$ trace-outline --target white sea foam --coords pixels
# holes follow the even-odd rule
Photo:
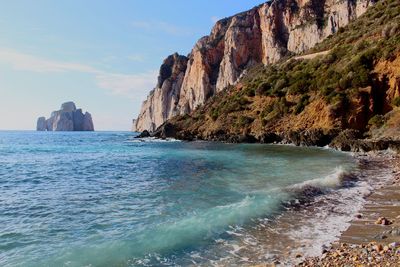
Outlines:
[[[182,141],[177,139],[171,138],[161,139],[159,138],[151,137],[147,137],[145,138],[141,138],[133,139],[125,141],[127,143],[137,143],[148,142],[155,143],[172,142],[180,142]]]
[[[291,266],[302,259],[296,259],[297,252],[306,257],[320,256],[321,251],[339,238],[341,232],[346,230],[354,216],[365,205],[365,197],[370,194],[372,190],[387,182],[392,176],[391,169],[385,170],[373,168],[367,170],[362,168],[361,173],[348,173],[344,167],[339,166],[326,176],[300,183],[291,186],[289,191],[301,194],[306,188],[332,189],[323,194],[319,194],[310,198],[310,205],[306,205],[302,209],[290,211],[290,216],[286,213],[278,216],[273,220],[266,218],[257,223],[258,230],[237,229],[235,236],[240,238],[234,246],[229,242],[224,245],[231,255],[235,255],[237,259],[244,258],[252,259],[248,263],[255,264],[262,262],[271,262],[278,260],[285,266]],[[270,243],[282,240],[291,246],[286,256],[275,254],[278,247]],[[238,266],[233,259],[226,260],[222,259],[213,264],[213,266],[227,265]],[[354,176],[359,177],[350,184],[343,183]],[[286,222],[280,226],[280,220],[286,216]],[[281,248],[279,253],[283,253],[287,249],[286,245]],[[238,250],[244,244],[246,249]],[[275,237],[272,241],[268,233]],[[290,222],[287,226],[288,217]]]
[[[324,177],[311,180],[300,183],[290,186],[291,189],[299,189],[304,188],[308,186],[316,187],[321,189],[328,188],[336,188],[342,185],[343,180],[348,173],[346,172],[342,166],[340,166],[335,168],[333,172]]]
[[[372,170],[362,170],[362,176],[368,177],[368,180],[360,179],[357,183],[350,187],[346,187],[335,190],[326,195],[320,195],[315,198],[315,209],[309,214],[315,214],[307,219],[306,223],[295,229],[291,229],[287,234],[295,240],[302,240],[303,246],[293,253],[299,252],[306,257],[312,257],[320,255],[322,248],[327,247],[332,243],[338,240],[341,232],[345,231],[348,227],[355,214],[360,211],[365,203],[365,198],[370,194],[372,190],[387,182],[392,176],[390,170],[372,169]],[[319,181],[310,181],[312,185],[325,186],[336,186],[341,180],[346,173],[343,169],[337,168],[333,174],[323,178]],[[292,254],[292,261],[295,257]],[[293,262],[287,261],[291,264]]]

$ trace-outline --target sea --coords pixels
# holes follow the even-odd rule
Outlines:
[[[250,266],[265,262],[274,262],[289,266],[301,257],[317,255],[324,246],[335,240],[361,206],[370,186],[366,181],[353,174],[361,171],[357,160],[350,154],[323,148],[301,147],[273,144],[231,144],[211,142],[183,142],[175,140],[136,139],[137,133],[125,132],[56,132],[0,131],[0,267],[27,266],[201,266]]]

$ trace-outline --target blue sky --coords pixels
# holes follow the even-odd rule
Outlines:
[[[92,113],[96,130],[129,130],[132,118],[137,116],[141,104],[155,84],[158,70],[164,58],[175,52],[186,55],[200,37],[208,34],[216,20],[246,10],[263,2],[254,0],[115,0],[111,1],[107,0],[7,0],[2,2],[0,14],[0,130],[33,130],[38,116],[48,116],[52,111],[58,109],[62,102],[73,100],[80,107]]]

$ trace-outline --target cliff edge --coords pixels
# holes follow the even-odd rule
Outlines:
[[[209,35],[202,38],[197,42],[188,57],[175,54],[168,57],[161,66],[157,85],[150,93],[147,99],[143,104],[138,118],[133,122],[132,131],[155,130],[166,121],[174,116],[188,114],[205,103],[208,99],[232,85],[236,85],[251,67],[260,64],[267,66],[277,62],[287,56],[300,53],[310,49],[364,13],[376,1],[368,0],[275,0],[263,4],[245,12],[221,20],[216,23]]]
[[[235,85],[230,86],[213,96],[202,105],[190,113],[173,117],[156,130],[152,135],[160,138],[171,137],[188,140],[210,140],[234,142],[259,142],[263,143],[280,142],[301,145],[331,146],[343,150],[361,151],[380,150],[390,148],[400,151],[400,52],[400,0],[380,0],[364,14],[315,46],[304,55],[288,57],[273,64],[259,64],[248,69]]]

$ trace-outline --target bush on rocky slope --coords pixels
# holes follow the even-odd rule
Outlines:
[[[377,64],[384,61],[390,63],[400,56],[400,0],[381,0],[362,16],[311,50],[309,54],[330,51],[319,56],[297,57],[285,59],[276,64],[267,66],[259,65],[251,68],[238,84],[230,87],[216,95],[188,116],[179,116],[171,120],[183,136],[187,135],[193,138],[212,139],[216,136],[253,136],[260,140],[267,134],[273,133],[281,136],[290,131],[309,131],[314,129],[326,134],[345,129],[355,129],[365,133],[371,127],[380,127],[375,118],[385,114],[398,104],[397,95],[388,93],[393,85],[388,82],[390,74],[376,68]]]

